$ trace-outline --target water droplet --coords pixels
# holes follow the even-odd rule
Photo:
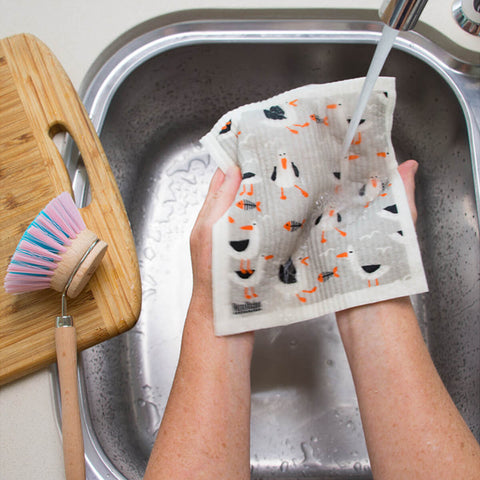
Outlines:
[[[313,466],[318,466],[322,464],[315,458],[314,454],[314,450],[312,446],[312,445],[307,442],[302,442],[301,444],[301,448],[304,454],[304,459],[302,463],[306,466],[308,467]]]
[[[281,464],[280,469],[281,472],[286,472],[288,469],[288,463],[287,461],[283,461]]]
[[[301,444],[301,448],[303,452],[305,457],[303,463],[309,463],[313,461],[314,461],[313,450],[312,446],[308,443],[306,442],[302,442]]]
[[[356,462],[354,465],[354,470],[357,472],[361,472],[362,470],[362,466],[360,462]]]
[[[161,417],[157,405],[152,402],[144,400],[145,399],[141,398],[137,400],[138,406],[143,409],[147,416],[149,424],[147,427],[147,431],[151,434],[155,434],[158,429],[160,425]]]

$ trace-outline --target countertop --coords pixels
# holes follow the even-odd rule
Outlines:
[[[0,0],[2,14],[0,18],[0,34],[2,38],[19,33],[27,32],[35,35],[48,45],[60,61],[76,88],[80,89],[82,82],[91,66],[103,50],[126,31],[147,20],[176,11],[203,8],[221,9],[232,8],[255,9],[259,4],[258,0],[244,0],[240,2],[230,2],[210,0],[178,0],[173,4],[164,0],[85,0],[77,2],[63,0],[16,0]],[[0,479],[5,480],[47,479],[52,480],[64,479],[61,442],[53,398],[53,387],[51,370],[45,369],[0,388]],[[454,22],[450,12],[453,0],[437,0],[428,3],[415,29],[461,57],[480,58],[480,39],[463,32]],[[355,15],[375,19],[381,0],[268,0],[261,2],[262,8],[325,9],[337,9],[340,17],[349,14],[349,8],[355,7]]]

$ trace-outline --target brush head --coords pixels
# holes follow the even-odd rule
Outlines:
[[[73,277],[66,293],[71,298],[76,297],[91,277],[104,255],[107,247],[106,243],[98,239],[94,233],[87,229],[78,209],[69,193],[64,192],[50,202],[37,216],[26,230],[19,242],[8,267],[4,283],[5,290],[9,293],[19,293],[51,288],[59,292],[63,292],[72,274],[90,247],[97,241]]]

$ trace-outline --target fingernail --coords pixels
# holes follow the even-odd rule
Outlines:
[[[418,162],[415,161],[412,169],[414,174],[416,174],[419,166]]]

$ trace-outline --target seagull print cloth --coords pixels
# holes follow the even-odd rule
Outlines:
[[[292,90],[263,101],[238,108],[224,115],[201,141],[224,172],[233,164],[241,168],[243,179],[235,200],[229,210],[215,225],[213,231],[213,287],[215,331],[218,336],[297,322],[359,305],[424,292],[427,288],[415,231],[390,137],[396,93],[394,78],[379,78],[347,155],[342,156],[342,144],[363,83],[363,78],[321,85],[310,85]]]

